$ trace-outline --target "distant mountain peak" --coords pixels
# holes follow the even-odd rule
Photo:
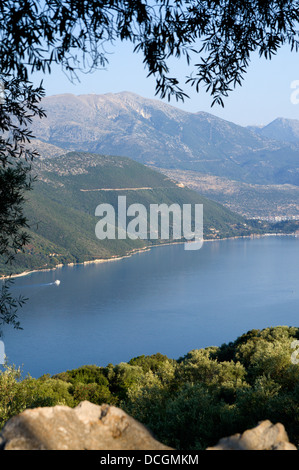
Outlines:
[[[284,142],[299,143],[299,120],[286,118],[282,117],[278,117],[267,125],[265,126],[259,131],[260,135],[280,141]]]
[[[124,91],[119,93],[74,95],[70,93],[46,97],[42,103],[48,118],[34,121],[33,132],[40,141],[68,150],[83,151],[109,155],[116,155],[132,158],[144,164],[164,168],[191,170],[230,178],[251,183],[299,184],[299,121],[277,120],[262,129],[254,128],[246,128],[215,116],[206,112],[190,113],[158,100],[145,98],[135,93]]]

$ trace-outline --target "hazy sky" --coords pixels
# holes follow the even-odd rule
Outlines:
[[[241,125],[264,125],[279,117],[299,119],[299,104],[292,104],[291,96],[294,91],[291,87],[292,83],[297,80],[299,90],[299,53],[291,53],[288,48],[284,48],[271,61],[254,57],[249,68],[242,86],[233,91],[225,101],[225,109],[217,105],[211,108],[211,99],[204,89],[198,94],[189,85],[184,88],[191,98],[183,103],[178,103],[173,99],[169,104],[191,112],[205,111]],[[131,43],[121,43],[114,47],[107,47],[109,62],[107,70],[99,70],[91,74],[80,74],[80,83],[72,84],[58,66],[50,76],[43,77],[47,95],[66,93],[72,93],[77,95],[92,93],[100,94],[127,91],[134,92],[144,97],[159,99],[155,94],[155,82],[153,78],[147,78],[147,72],[144,68],[141,55],[133,54]],[[180,84],[184,85],[184,78],[189,72],[184,59],[173,62],[172,75],[183,79]],[[39,79],[41,75],[37,74],[35,80]]]

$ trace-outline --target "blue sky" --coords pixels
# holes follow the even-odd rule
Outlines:
[[[178,103],[173,99],[170,104],[190,112],[205,111],[241,125],[265,125],[278,117],[299,119],[299,105],[292,104],[291,99],[292,90],[291,83],[299,79],[299,53],[291,53],[286,46],[270,61],[254,56],[242,86],[233,91],[225,101],[225,108],[223,109],[217,105],[211,108],[211,99],[204,89],[198,94],[193,89],[186,85],[184,89],[191,97],[183,103]],[[80,74],[80,83],[72,84],[59,67],[55,67],[52,74],[44,77],[44,84],[47,95],[66,93],[72,93],[76,95],[92,93],[100,94],[130,91],[145,97],[159,99],[155,94],[155,82],[153,78],[147,78],[147,72],[144,68],[141,55],[133,54],[133,46],[128,43],[121,43],[116,46],[107,46],[108,57],[110,62],[106,70],[99,70],[91,74]],[[172,63],[172,75],[182,79],[181,84],[183,85],[185,77],[189,72],[184,59]],[[37,82],[42,76],[36,73],[34,82]]]

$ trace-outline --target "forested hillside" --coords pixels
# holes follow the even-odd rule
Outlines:
[[[28,201],[24,209],[29,221],[29,232],[32,237],[30,244],[25,247],[24,253],[18,253],[12,266],[0,264],[1,274],[15,274],[28,270],[54,267],[58,264],[77,263],[98,259],[107,259],[126,255],[132,252],[161,242],[161,240],[132,240],[128,237],[124,240],[97,240],[94,227],[99,219],[95,216],[95,209],[99,204],[108,203],[114,206],[117,214],[118,196],[126,196],[128,206],[134,203],[142,204],[149,210],[150,204],[184,204],[204,204],[204,238],[209,239],[248,235],[252,233],[262,233],[264,227],[257,225],[253,226],[243,218],[220,205],[201,196],[196,192],[183,187],[166,176],[128,158],[92,154],[88,153],[73,152],[66,155],[35,161],[35,169],[37,180],[34,184],[34,189],[28,196]]]

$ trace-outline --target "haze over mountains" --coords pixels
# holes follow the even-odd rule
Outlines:
[[[146,99],[132,93],[125,92],[114,94],[77,96],[70,94],[58,95],[47,97],[43,100],[43,106],[47,112],[47,119],[34,120],[33,131],[37,138],[45,144],[55,146],[49,147],[55,154],[55,147],[59,149],[86,151],[94,153],[127,156],[145,164],[161,168],[191,170],[254,184],[286,184],[299,185],[299,136],[299,122],[279,119],[264,128],[246,128],[221,119],[207,113],[189,113],[157,100]]]

